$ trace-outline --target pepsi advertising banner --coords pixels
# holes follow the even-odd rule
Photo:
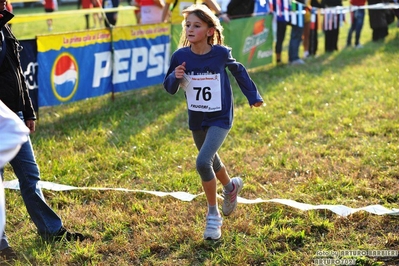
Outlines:
[[[146,25],[130,27],[121,27],[113,29],[113,40],[114,46],[112,80],[113,87],[115,92],[119,92],[146,87],[162,83],[169,66],[170,48],[170,24],[154,24],[152,25]],[[97,66],[96,71],[102,71],[101,67],[104,62],[97,62]],[[104,76],[99,76],[95,81],[94,86],[99,83]]]
[[[20,57],[21,65],[26,81],[27,86],[29,90],[29,94],[35,111],[37,113],[39,108],[38,99],[38,84],[37,79],[38,75],[37,51],[37,47],[36,40],[23,40],[19,42],[23,48],[20,53]]]
[[[52,106],[98,96],[113,92],[119,92],[141,88],[161,83],[169,65],[170,27],[167,23],[153,25],[113,28],[111,33],[110,29],[103,29],[62,34],[37,36],[37,47],[38,51],[37,58],[39,69],[38,83],[40,88],[39,95],[39,106]]]

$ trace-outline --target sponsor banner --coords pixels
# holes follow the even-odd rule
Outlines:
[[[162,82],[169,66],[170,44],[170,24],[161,23],[157,24],[115,28],[113,31],[114,50],[113,61],[114,59],[112,81],[115,92],[119,92],[146,87],[163,83]]]
[[[85,31],[61,34],[40,36],[37,37],[39,73],[38,78],[38,83],[40,88],[39,95],[39,106],[51,106],[103,95],[111,91],[111,79],[110,77],[112,69],[111,60],[111,34],[106,28],[101,30]],[[96,63],[100,57],[102,65],[96,67]],[[109,76],[105,79],[96,79],[97,76]],[[97,82],[94,87],[94,82]]]
[[[245,18],[234,19],[227,23],[223,23],[225,39],[225,43],[232,48],[232,54],[234,58],[248,68],[252,68],[266,65],[267,64],[272,63],[273,47],[272,15],[268,13],[268,15]]]
[[[178,47],[180,40],[180,38],[182,30],[182,25],[180,24],[171,24],[171,51],[172,53],[178,49],[180,47]]]
[[[98,96],[113,92],[118,92],[141,88],[161,83],[169,65],[170,41],[170,27],[167,23],[154,25],[123,27],[116,27],[112,29],[103,29],[42,36],[37,36],[37,41],[39,72],[38,83],[40,87],[39,100],[39,106],[52,106]]]
[[[20,53],[20,57],[21,65],[27,84],[29,91],[30,96],[35,112],[37,113],[39,108],[38,95],[38,83],[37,79],[38,77],[37,48],[36,40],[24,40],[19,42],[23,48]]]
[[[171,24],[161,23],[160,24],[144,25],[72,32],[63,34],[41,35],[37,37],[37,71],[38,75],[36,85],[40,87],[38,95],[38,106],[52,106],[98,96],[113,92],[119,92],[161,84],[169,65],[169,59],[174,40],[171,46]],[[225,29],[226,45],[232,47],[232,55],[240,62],[248,68],[252,68],[272,63],[273,48],[272,28],[272,15],[254,17],[235,19],[224,25]],[[236,32],[240,32],[240,38],[236,37]]]
[[[232,19],[229,23],[222,22],[225,45],[226,45],[232,48],[232,53],[233,57],[247,68],[252,68],[261,66],[272,63],[273,47],[273,39],[272,22],[273,16],[271,13],[252,17]],[[178,48],[178,44],[180,40],[180,34],[182,30],[182,24],[173,24],[172,27],[171,51],[172,53]]]

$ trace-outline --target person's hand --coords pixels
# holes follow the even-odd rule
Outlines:
[[[230,22],[230,20],[229,16],[225,13],[223,15],[222,13],[219,17],[220,21],[228,23]]]
[[[182,79],[185,73],[186,67],[185,69],[186,62],[183,62],[183,63],[175,68],[175,77],[178,79]]]
[[[251,104],[251,109],[254,105],[254,107],[260,107],[263,103],[263,101],[259,102],[258,102],[252,105]]]
[[[30,133],[34,133],[35,131],[35,120],[26,120],[25,123],[28,128],[29,128],[30,132]]]

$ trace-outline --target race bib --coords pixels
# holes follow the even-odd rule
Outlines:
[[[193,111],[208,112],[214,112],[222,110],[220,74],[211,74],[207,75],[189,75],[190,79],[188,84],[185,84],[186,97],[188,109]]]

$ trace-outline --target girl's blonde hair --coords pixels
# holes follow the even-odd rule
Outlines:
[[[186,26],[186,19],[188,15],[193,14],[208,25],[209,28],[214,28],[215,30],[213,35],[208,37],[207,42],[208,44],[213,45],[215,44],[224,45],[223,27],[221,25],[219,20],[207,6],[203,4],[194,4],[189,7],[183,10],[184,19],[182,23],[182,31],[179,44],[179,47],[185,47],[190,45],[187,39],[185,28]]]

